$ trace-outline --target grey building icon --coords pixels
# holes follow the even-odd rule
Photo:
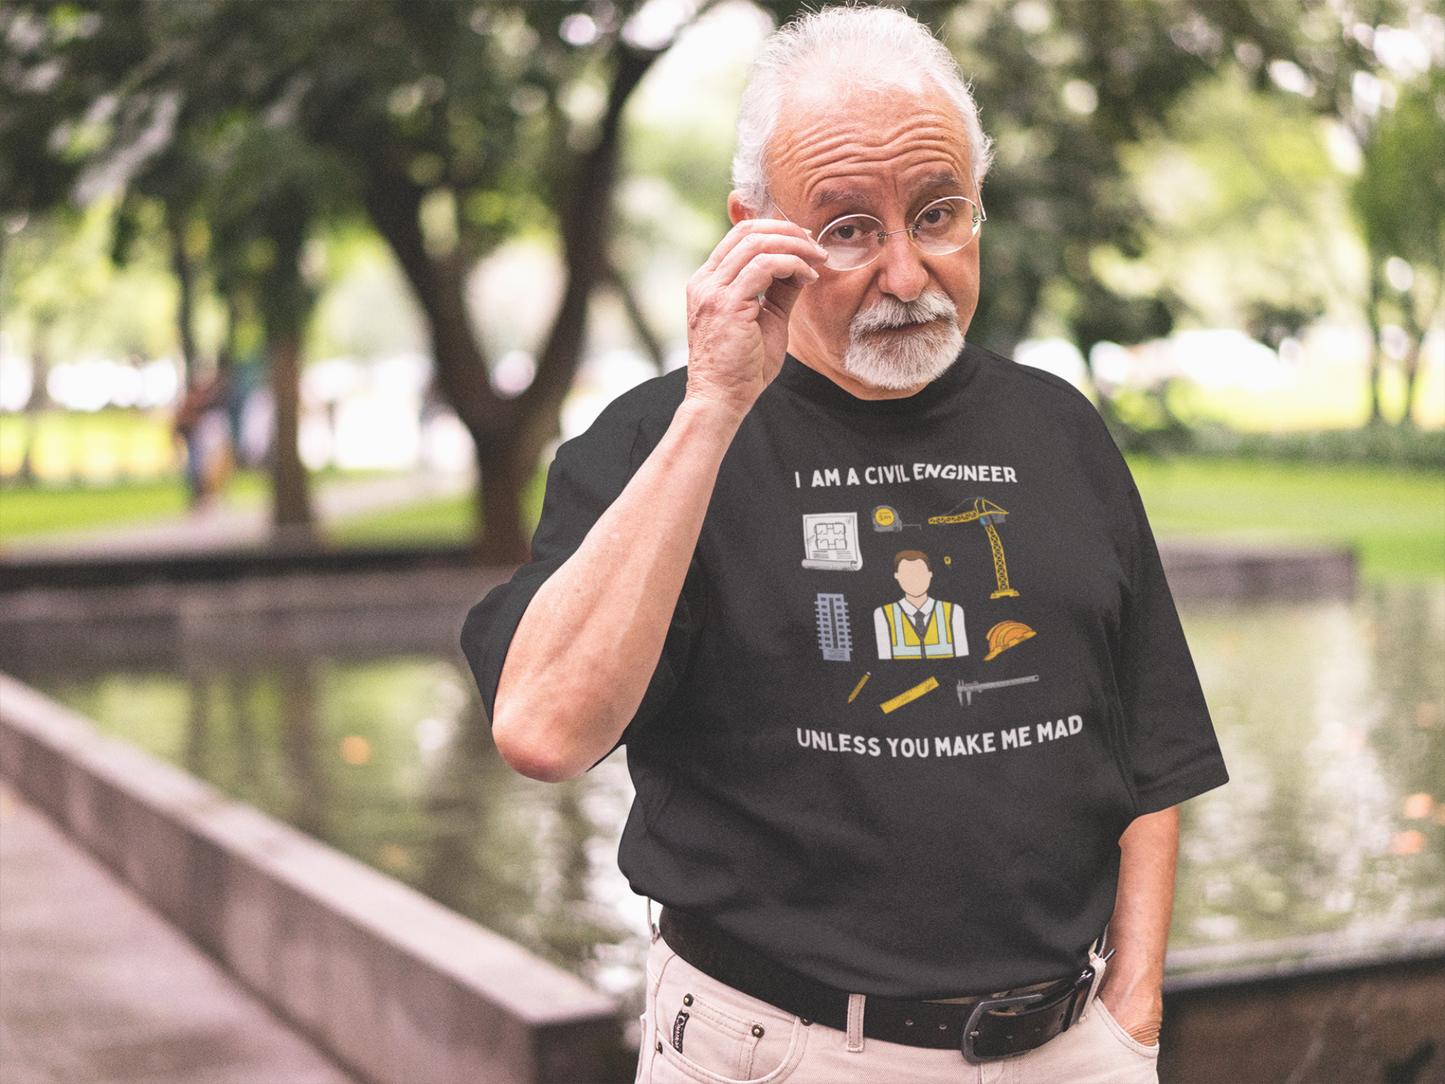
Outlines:
[[[844,595],[839,593],[818,593],[816,601],[816,608],[819,642],[825,661],[851,661],[851,633]]]

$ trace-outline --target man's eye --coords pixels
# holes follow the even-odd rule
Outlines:
[[[946,205],[926,208],[919,216],[916,224],[921,228],[931,231],[946,228],[953,217],[953,210]]]
[[[858,227],[854,224],[840,224],[833,229],[830,233],[828,239],[843,242],[850,242],[856,240],[860,232]]]

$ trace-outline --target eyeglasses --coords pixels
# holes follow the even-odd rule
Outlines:
[[[951,196],[938,199],[924,207],[909,228],[887,231],[882,221],[870,215],[849,215],[833,220],[818,235],[817,242],[827,253],[825,264],[829,269],[844,271],[860,269],[874,262],[881,254],[889,237],[899,233],[907,233],[922,252],[932,255],[947,255],[965,248],[978,234],[986,216],[980,206],[967,197]],[[785,220],[792,221],[778,207]]]

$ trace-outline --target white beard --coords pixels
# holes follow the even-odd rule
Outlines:
[[[931,382],[948,370],[962,350],[964,338],[959,326],[956,306],[945,294],[928,291],[909,303],[886,297],[874,306],[857,312],[850,323],[850,342],[842,360],[843,370],[869,386],[889,390],[904,390]],[[930,322],[934,324],[903,335],[879,336],[872,334],[885,329]]]

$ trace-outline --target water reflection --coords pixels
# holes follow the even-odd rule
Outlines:
[[[173,670],[34,677],[39,686],[113,732],[181,765],[227,792],[296,825],[611,990],[635,995],[646,945],[644,911],[615,867],[616,843],[632,796],[624,761],[617,753],[580,780],[553,786],[522,779],[502,764],[460,658],[411,656],[363,660],[317,657],[183,663]],[[1173,944],[1183,948],[1266,941],[1331,930],[1384,935],[1411,923],[1445,914],[1445,583],[1365,586],[1356,601],[1257,607],[1187,607],[1183,615],[1234,782],[1187,805]]]
[[[1173,942],[1176,947],[1242,941],[1268,941],[1307,933],[1349,931],[1363,936],[1384,935],[1410,922],[1445,917],[1445,695],[1445,583],[1425,586],[1367,585],[1357,601],[1248,609],[1186,608],[1185,623],[1231,773],[1231,786],[1186,804],[1184,841]]]

